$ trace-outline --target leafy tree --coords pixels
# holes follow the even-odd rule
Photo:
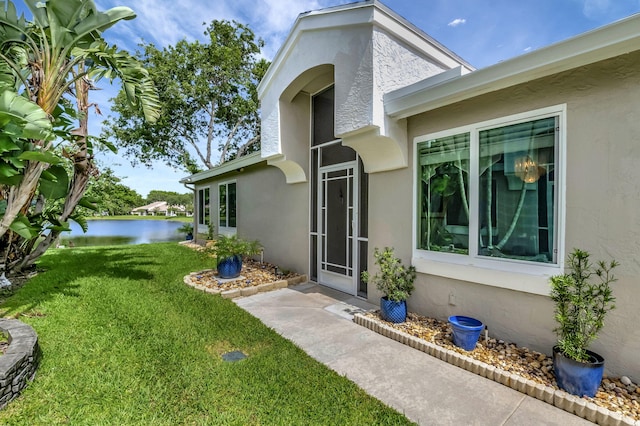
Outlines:
[[[148,195],[146,201],[148,203],[152,203],[158,201],[165,201],[170,206],[184,206],[187,211],[193,211],[193,193],[180,194],[176,192],[169,191],[155,190],[151,190]]]
[[[142,61],[149,72],[159,92],[160,102],[164,113],[155,124],[144,122],[139,108],[131,108],[125,101],[125,93],[121,91],[112,109],[118,116],[108,118],[102,137],[109,139],[122,148],[132,161],[150,165],[152,160],[164,160],[169,166],[182,167],[193,174],[202,168],[211,168],[215,166],[214,156],[216,148],[220,150],[220,162],[257,150],[259,139],[259,127],[258,102],[256,86],[268,67],[268,62],[258,56],[263,43],[246,25],[235,22],[213,20],[205,29],[206,42],[181,40],[176,45],[159,50],[152,44],[142,45]]]
[[[104,168],[100,174],[91,178],[85,195],[95,201],[96,211],[102,214],[104,211],[110,215],[125,215],[130,213],[133,208],[138,207],[144,204],[144,198],[134,190],[121,183],[121,179],[116,176],[111,168]]]
[[[171,205],[184,205],[188,203],[193,199],[193,195],[189,193],[185,194],[180,194],[176,192],[169,191],[155,190],[151,190],[148,195],[146,201],[150,203],[158,201],[164,201]]]
[[[93,79],[119,79],[125,87],[128,100],[137,105],[149,121],[157,120],[159,113],[158,97],[151,80],[142,65],[127,53],[107,44],[101,33],[122,20],[134,19],[135,15],[130,8],[116,7],[103,12],[98,11],[93,0],[24,0],[33,17],[31,22],[16,13],[15,5],[10,1],[0,3],[0,81],[6,90],[14,93],[12,106],[19,106],[15,94],[30,100],[32,104],[24,104],[12,120],[12,134],[3,138],[2,160],[0,164],[0,254],[6,269],[25,266],[33,262],[45,251],[60,232],[68,228],[67,220],[71,218],[86,225],[74,212],[77,205],[92,206],[84,194],[89,179],[96,170],[92,157],[93,143],[88,137],[88,111],[92,106],[88,94],[93,87]],[[40,113],[30,112],[33,104],[38,106],[49,121],[53,132],[45,133]],[[73,164],[73,175],[69,177],[64,167],[65,162]],[[49,230],[42,242],[35,244],[45,229]],[[78,120],[78,127],[73,128],[73,120]]]

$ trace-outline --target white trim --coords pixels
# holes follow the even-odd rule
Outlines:
[[[406,88],[386,94],[384,98],[385,110],[387,114],[397,119],[404,118],[458,102],[487,93],[495,91],[614,57],[640,49],[640,14],[635,14],[625,19],[535,51],[435,85],[422,88],[419,82],[412,86],[414,90],[408,94]]]
[[[294,23],[286,39],[274,57],[271,64],[257,88],[259,99],[263,99],[274,79],[288,60],[293,48],[303,33],[321,30],[354,27],[360,25],[371,25],[382,29],[406,42],[416,50],[446,67],[452,68],[461,64],[469,70],[475,69],[460,57],[443,45],[378,1],[374,0],[365,1],[336,6],[300,14]]]
[[[204,196],[204,191],[208,191],[208,195],[209,201],[208,205],[209,209],[209,222],[211,222],[211,215],[212,207],[211,209],[212,199],[211,197],[212,189],[210,185],[206,185],[196,188],[196,199],[197,203],[194,209],[196,213],[196,222],[197,227],[203,226],[208,227],[209,223],[201,223],[200,218],[204,218],[204,207],[206,207],[203,200],[203,211],[200,211],[201,192]],[[198,228],[195,232],[199,232]]]
[[[564,272],[566,191],[566,104],[557,105],[432,133],[415,137],[413,141],[413,185],[412,262],[418,272],[531,293],[547,295],[549,290],[548,281],[549,277]],[[504,126],[553,116],[557,116],[559,129],[558,133],[556,166],[555,199],[556,210],[555,217],[557,222],[554,226],[554,239],[557,251],[555,264],[540,263],[482,256],[478,255],[478,244],[475,237],[478,233],[477,219],[469,220],[469,255],[436,252],[418,249],[418,161],[418,144],[425,141],[455,134],[470,133],[470,160],[469,198],[470,218],[478,218],[478,193],[479,189],[478,162],[473,160],[479,156],[478,135],[481,130]]]
[[[225,235],[235,235],[237,232],[237,205],[238,185],[236,179],[232,179],[217,183],[217,204],[218,208],[217,211],[216,220],[218,227],[218,234]],[[236,227],[227,226],[223,227],[220,224],[220,187],[224,186],[227,188],[225,193],[226,195],[226,202],[228,202],[228,184],[236,184]],[[229,219],[229,210],[227,204],[227,215],[226,220],[228,225]]]
[[[227,162],[208,170],[191,175],[181,179],[179,182],[188,184],[197,183],[234,171],[257,164],[266,160],[261,157],[261,152],[255,152]]]

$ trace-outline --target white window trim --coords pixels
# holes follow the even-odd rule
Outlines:
[[[412,244],[413,250],[412,263],[418,272],[443,277],[541,295],[549,295],[549,277],[564,273],[565,240],[566,184],[566,104],[562,104],[467,125],[447,130],[415,137],[413,141],[413,205]],[[487,257],[477,255],[477,242],[475,238],[477,234],[477,219],[469,221],[469,255],[454,254],[417,249],[418,177],[418,144],[425,141],[461,133],[470,133],[470,158],[475,159],[478,155],[478,136],[480,131],[490,128],[500,127],[543,118],[558,115],[559,128],[557,153],[556,196],[557,219],[556,230],[557,264],[541,264],[519,260]],[[477,198],[479,189],[478,162],[472,160],[469,184],[469,201],[472,218],[477,218],[478,210]]]
[[[203,186],[197,188],[197,207],[199,211],[200,205],[205,206],[204,202],[201,203],[201,194],[204,195],[204,191],[207,190],[209,191],[209,221],[211,221],[211,213],[212,209],[211,208],[212,200],[211,195],[212,191],[210,186]],[[201,223],[200,220],[201,218],[204,219],[204,209],[198,212],[197,217],[198,221],[197,225],[207,227],[209,223]]]
[[[236,180],[229,180],[221,182],[217,184],[218,188],[217,197],[217,207],[218,205],[217,214],[217,218],[218,234],[225,235],[235,235],[237,232],[237,203],[238,185]],[[220,186],[227,186],[234,183],[236,184],[236,227],[227,226],[223,227],[220,224]],[[229,223],[228,210],[227,208],[227,223]],[[227,193],[227,199],[228,197],[228,191]]]

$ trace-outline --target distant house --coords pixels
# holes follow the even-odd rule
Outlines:
[[[154,216],[158,215],[163,216],[171,216],[184,215],[186,211],[185,207],[180,205],[168,205],[168,203],[164,201],[157,201],[141,207],[134,208],[131,212],[132,215],[147,216]]]
[[[549,354],[555,341],[553,304],[549,297],[549,277],[564,272],[566,255],[575,247],[587,250],[597,258],[616,258],[620,263],[614,290],[619,303],[592,349],[604,356],[612,373],[640,377],[640,330],[638,326],[640,255],[640,37],[640,14],[576,37],[479,70],[377,1],[370,0],[300,14],[258,88],[261,105],[261,152],[182,179],[195,190],[197,232],[204,233],[211,222],[221,231],[261,240],[266,260],[308,275],[310,280],[377,303],[380,293],[361,281],[361,272],[373,267],[373,247],[394,247],[397,255],[417,268],[416,290],[408,302],[412,311],[443,319],[456,313],[480,318],[496,336]]]

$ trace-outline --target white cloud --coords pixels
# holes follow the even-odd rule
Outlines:
[[[462,18],[457,18],[447,24],[448,26],[455,27],[466,23],[466,19]]]
[[[603,14],[607,12],[611,5],[610,0],[583,0],[583,12],[585,16],[591,19],[596,18]]]

